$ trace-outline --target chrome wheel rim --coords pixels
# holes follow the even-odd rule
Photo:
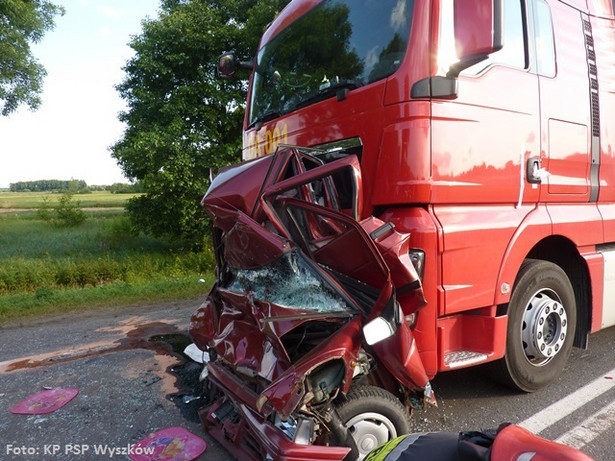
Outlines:
[[[521,339],[526,359],[534,366],[543,366],[550,362],[561,350],[567,337],[568,320],[565,308],[556,292],[550,289],[541,289],[532,296],[524,311],[521,327]]]

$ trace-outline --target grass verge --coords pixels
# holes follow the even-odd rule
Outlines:
[[[0,209],[35,209],[41,206],[46,198],[53,205],[62,194],[61,193],[39,192],[0,192]],[[109,192],[97,191],[87,194],[74,194],[74,200],[79,202],[80,207],[89,208],[104,208],[123,207],[130,198],[141,194],[113,194]]]
[[[138,233],[133,230],[123,211],[103,210],[88,212],[88,219],[81,225],[68,228],[50,224],[39,218],[35,212],[0,213],[0,321],[26,316],[80,309],[190,298],[206,294],[213,280],[214,257],[210,249],[199,252],[183,249],[180,242],[171,242]]]
[[[12,294],[0,296],[0,321],[4,321],[19,318],[64,312],[71,312],[88,309],[160,302],[182,299],[196,298],[202,295],[203,299],[214,281],[214,277],[210,274],[203,279],[196,280],[192,277],[186,277],[172,280],[166,279],[148,281],[134,285],[121,282],[111,283],[103,286],[66,289],[41,289],[31,293]]]

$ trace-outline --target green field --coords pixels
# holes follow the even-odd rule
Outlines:
[[[86,222],[76,227],[63,227],[41,220],[36,211],[16,211],[0,213],[0,320],[49,312],[175,299],[205,295],[211,285],[214,259],[210,250],[199,252],[185,251],[180,245],[134,232],[122,208],[88,211]],[[0,202],[11,203],[10,208],[36,208],[35,193],[1,193]],[[106,199],[108,194],[87,194],[102,200],[84,206],[95,208],[110,208],[122,203]],[[31,196],[20,203],[22,194]],[[118,196],[125,201],[126,197]]]
[[[2,191],[0,194],[0,209],[34,209],[40,207],[46,196],[52,204],[61,195],[60,193],[38,192],[8,192]],[[86,194],[75,194],[73,198],[78,201],[81,207],[88,208],[104,208],[123,207],[127,200],[136,194],[113,194],[109,192],[99,191]]]

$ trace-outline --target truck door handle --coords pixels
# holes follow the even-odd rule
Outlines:
[[[530,157],[527,161],[526,177],[528,182],[532,184],[540,184],[542,181],[542,179],[548,176],[548,172],[541,167],[541,157]]]

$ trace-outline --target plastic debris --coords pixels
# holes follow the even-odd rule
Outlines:
[[[201,372],[201,373],[199,377],[199,381],[202,382],[206,379],[209,373],[208,370],[207,366],[205,366]]]
[[[210,360],[208,352],[203,351],[197,347],[194,343],[192,343],[184,349],[184,354],[194,361],[202,364],[207,362]]]
[[[202,398],[201,396],[189,395],[184,395],[182,398],[182,402],[185,404],[189,404]]]
[[[134,461],[189,461],[194,459],[201,455],[205,450],[207,446],[205,441],[186,430],[180,427],[170,427],[150,434],[145,438],[132,447],[132,453],[128,456]]]
[[[74,388],[65,388],[63,389],[47,389],[31,396],[14,406],[10,411],[12,414],[25,414],[34,415],[50,413],[64,406],[78,394],[78,390]]]

